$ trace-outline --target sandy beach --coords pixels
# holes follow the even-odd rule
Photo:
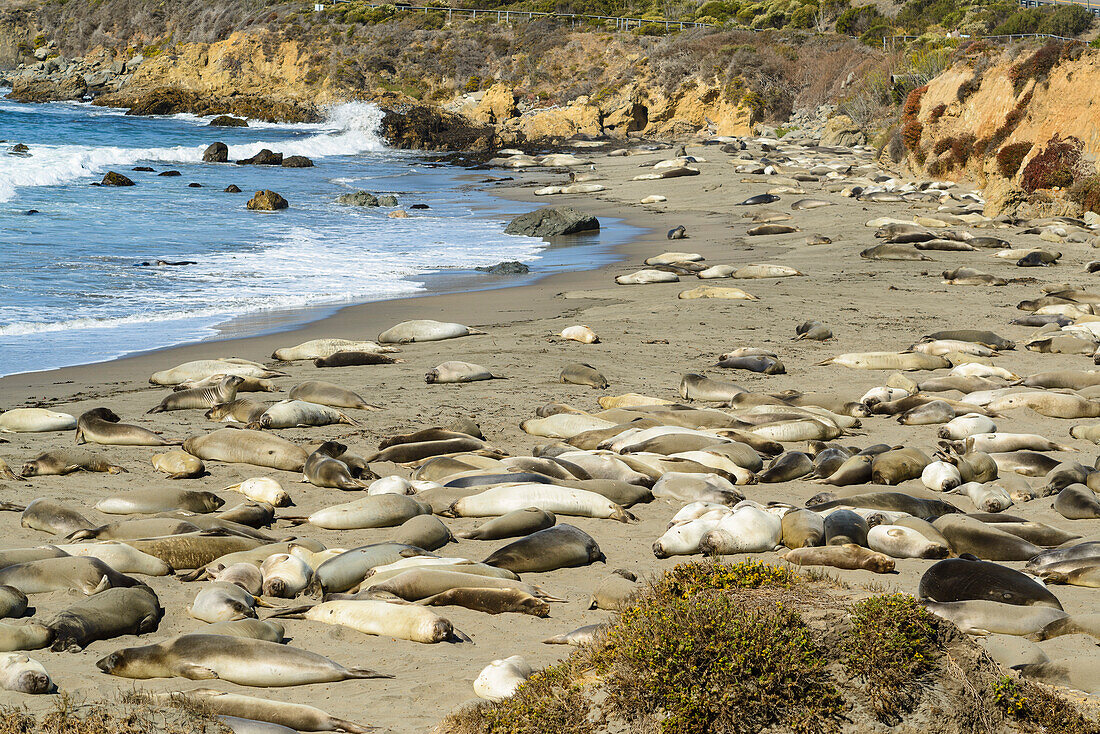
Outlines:
[[[290,375],[276,381],[284,392],[243,395],[272,403],[303,380],[327,380],[356,391],[382,410],[349,412],[363,425],[283,429],[277,434],[299,444],[335,439],[368,456],[383,437],[473,418],[493,447],[520,457],[553,440],[525,434],[519,424],[549,402],[597,413],[599,396],[636,393],[677,402],[681,376],[694,372],[737,383],[751,392],[804,391],[856,401],[891,373],[816,364],[846,352],[903,351],[927,334],[946,329],[987,329],[1019,343],[994,362],[1020,376],[1060,369],[1092,370],[1090,356],[1031,352],[1021,346],[1035,328],[1010,324],[1020,300],[1040,297],[1043,286],[1061,283],[1088,290],[1088,244],[1051,243],[1009,226],[952,224],[950,228],[1003,237],[1015,247],[1041,246],[1063,253],[1055,267],[1024,269],[984,248],[968,252],[928,251],[926,261],[861,260],[859,251],[877,244],[869,219],[937,217],[938,202],[872,202],[842,196],[843,178],[798,182],[788,177],[805,151],[778,143],[779,150],[793,158],[773,176],[738,173],[732,156],[715,146],[688,145],[700,175],[658,180],[631,180],[674,153],[670,149],[615,156],[574,151],[592,162],[605,190],[589,195],[533,196],[535,188],[568,180],[563,170],[535,169],[488,189],[494,194],[538,206],[568,205],[597,216],[619,218],[645,232],[617,249],[618,263],[594,270],[579,262],[576,270],[517,287],[371,303],[343,309],[329,318],[277,334],[183,346],[104,363],[0,378],[0,408],[44,407],[77,415],[96,407],[109,407],[126,422],[182,439],[222,427],[192,410],[146,415],[169,391],[149,384],[150,373],[192,360],[232,356],[269,363],[274,349],[322,337],[373,339],[384,329],[407,319],[433,319],[470,325],[486,335],[401,346],[401,364],[321,369],[306,361],[276,366]],[[611,612],[588,609],[592,589],[614,569],[627,569],[647,579],[687,558],[655,559],[651,546],[683,503],[660,499],[631,508],[639,522],[558,517],[592,535],[608,558],[605,563],[523,576],[566,602],[553,604],[548,619],[519,614],[489,615],[458,607],[436,608],[474,642],[430,645],[378,637],[308,621],[286,620],[288,644],[391,674],[394,678],[264,690],[215,681],[168,679],[134,681],[99,673],[94,661],[120,648],[160,641],[204,626],[185,612],[201,584],[146,577],[166,612],[156,633],[96,642],[80,653],[33,651],[62,691],[79,700],[98,701],[132,689],[163,691],[208,687],[314,705],[344,718],[399,733],[428,731],[445,715],[473,697],[472,681],[491,660],[519,654],[537,668],[564,657],[569,648],[543,644],[543,639],[610,618]],[[24,504],[41,496],[61,501],[104,523],[120,519],[91,509],[103,496],[136,489],[163,487],[212,490],[234,505],[241,497],[220,489],[250,477],[274,476],[296,502],[277,516],[304,515],[354,496],[301,482],[301,474],[207,461],[208,477],[173,482],[152,470],[149,447],[89,446],[129,471],[119,476],[85,472],[0,483],[0,500]],[[797,268],[802,277],[702,281],[685,275],[678,282],[619,287],[613,278],[642,269],[644,259],[669,250],[699,253],[708,264],[774,263]],[[995,418],[998,431],[1039,434],[1079,450],[1053,455],[1092,466],[1097,447],[1069,436],[1070,427],[1093,419],[1057,419],[1020,407]],[[879,442],[937,451],[939,425],[901,426],[893,416],[870,416],[838,442],[863,448]],[[852,599],[885,590],[915,594],[920,576],[934,560],[900,559],[895,574],[829,570],[850,587]],[[748,237],[756,207],[737,203],[778,186],[802,187],[766,207],[787,212],[798,232]],[[0,456],[16,469],[42,451],[74,445],[72,432],[3,434]],[[385,540],[389,529],[332,531],[278,521],[270,531],[276,537],[299,535],[342,549]],[[719,355],[740,346],[774,350],[787,372],[770,376],[715,367]],[[1068,520],[1054,510],[1048,496],[1005,510],[1089,538],[1100,535],[1100,519]],[[424,372],[449,359],[477,363],[508,379],[450,385],[425,384]],[[823,485],[799,480],[739,487],[750,500],[804,505]],[[941,272],[963,265],[1019,282],[1000,287],[943,285]],[[4,548],[36,546],[52,540],[44,533],[20,527],[17,512],[0,514]],[[601,370],[611,385],[605,390],[558,382],[562,366],[581,361]],[[703,284],[743,288],[758,301],[680,300],[676,294]],[[1051,660],[1076,657],[1096,643],[1089,637],[1069,634],[1040,644]],[[510,541],[460,540],[436,552],[480,561]],[[1073,586],[1052,587],[1068,613],[1095,612],[1095,590]],[[77,596],[58,592],[32,596],[37,621],[70,605]],[[794,340],[796,326],[810,319],[825,323],[835,336],[826,342]],[[601,337],[597,345],[564,341],[556,334],[575,323],[587,325]],[[0,691],[0,703],[46,709],[51,699]],[[842,160],[878,170],[869,157],[813,152],[815,160]],[[411,468],[378,461],[370,467],[380,475],[410,476]],[[835,205],[792,212],[791,203],[803,198],[821,198]],[[443,518],[454,533],[484,522],[470,518]],[[944,495],[964,512],[976,511],[966,496]],[[688,239],[667,241],[665,232],[684,225]],[[902,485],[901,490],[927,493],[918,478]],[[806,245],[809,235],[825,235],[831,244]],[[645,206],[638,202],[654,194],[668,201]],[[917,380],[946,373],[908,373]],[[778,563],[778,552],[754,555]],[[268,600],[279,606],[301,602]]]

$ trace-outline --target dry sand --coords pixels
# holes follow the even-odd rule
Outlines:
[[[561,402],[596,411],[599,396],[636,392],[676,401],[681,374],[704,371],[755,391],[810,390],[857,399],[889,374],[814,364],[843,351],[903,350],[926,333],[948,328],[983,328],[1020,340],[1033,329],[1010,325],[1018,300],[1038,296],[1039,284],[1013,284],[1002,288],[942,286],[939,271],[965,264],[1008,278],[1024,276],[1087,287],[1083,264],[1092,257],[1087,245],[1051,245],[1066,255],[1056,268],[1022,270],[984,250],[967,253],[932,252],[933,262],[878,262],[859,259],[858,251],[877,243],[864,221],[881,216],[909,217],[934,211],[934,205],[858,202],[805,182],[806,195],[833,200],[838,206],[792,213],[800,233],[745,238],[750,222],[737,202],[775,186],[774,178],[746,182],[717,147],[688,148],[705,159],[699,176],[641,182],[629,180],[671,150],[624,157],[593,157],[608,189],[595,195],[540,198],[537,205],[569,204],[601,216],[621,217],[648,231],[620,249],[622,262],[605,268],[556,275],[523,287],[375,303],[349,308],[323,321],[276,335],[186,346],[112,362],[0,379],[0,407],[45,406],[75,414],[106,405],[128,421],[183,438],[216,428],[197,410],[145,415],[168,392],[147,383],[151,372],[200,357],[238,356],[263,362],[275,348],[319,337],[370,338],[402,319],[425,318],[462,322],[486,331],[487,335],[403,347],[404,364],[319,370],[309,363],[293,363],[279,383],[285,390],[305,379],[327,379],[358,391],[384,410],[355,414],[366,427],[360,431],[346,426],[278,431],[293,442],[335,438],[368,455],[381,437],[474,416],[491,444],[520,456],[549,441],[524,434],[518,424],[546,402]],[[212,687],[319,706],[342,717],[396,732],[426,731],[453,708],[472,698],[472,679],[492,659],[519,654],[538,667],[568,654],[568,648],[541,644],[546,637],[608,619],[609,612],[587,610],[590,592],[612,569],[625,568],[649,577],[685,559],[655,560],[650,548],[680,504],[660,500],[633,508],[639,524],[561,517],[591,534],[607,555],[607,563],[526,577],[564,599],[546,620],[519,614],[491,616],[460,608],[439,609],[475,643],[427,645],[384,639],[307,621],[287,621],[290,644],[324,654],[342,663],[373,667],[396,677],[266,691],[213,681]],[[137,488],[175,486],[216,490],[251,476],[274,475],[298,503],[279,514],[303,514],[352,497],[299,482],[301,475],[208,462],[210,477],[171,482],[151,469],[152,448],[92,447],[130,470],[118,476],[84,473],[3,483],[0,499],[24,503],[43,496],[69,503],[107,522],[90,507],[104,495]],[[93,662],[114,650],[202,628],[184,610],[201,586],[167,578],[152,578],[166,613],[157,633],[94,643],[80,654],[33,651],[62,690],[78,698],[102,700],[121,690],[186,690],[206,685],[180,679],[137,682],[101,674]],[[678,292],[702,284],[694,278],[648,286],[615,286],[612,277],[639,269],[644,258],[668,250],[699,252],[711,263],[780,263],[798,268],[806,277],[767,280],[709,281],[711,285],[743,287],[760,301],[676,300]],[[872,417],[844,443],[864,446],[884,441],[934,451],[938,426],[901,427],[892,417]],[[1071,457],[1091,465],[1096,447],[1068,437],[1069,426],[1085,421],[1050,419],[1021,408],[996,421],[1001,431],[1036,432],[1081,449]],[[915,593],[920,575],[932,561],[900,560],[897,574],[881,576],[862,571],[837,572],[857,596],[883,590]],[[737,346],[767,347],[779,352],[788,374],[769,377],[714,368],[718,355]],[[426,385],[423,373],[450,358],[479,363],[509,379],[460,385]],[[73,445],[72,433],[6,435],[0,453],[14,468],[45,449]],[[996,360],[1019,375],[1065,367],[1091,369],[1089,357],[1037,354],[1017,348]],[[1100,520],[1063,520],[1047,498],[1008,511],[1089,536],[1100,534]],[[743,487],[750,500],[804,502],[823,488],[808,481]],[[297,531],[335,548],[386,540],[388,530],[326,531],[305,526]],[[563,364],[584,361],[602,370],[612,385],[604,392],[556,381]],[[504,196],[533,201],[532,188],[565,180],[561,172],[527,173],[495,190]],[[4,548],[43,544],[47,535],[20,527],[17,513],[0,515]],[[1060,586],[1054,589],[1070,613],[1096,611],[1095,590]],[[461,541],[438,552],[480,560],[509,541]],[[836,338],[824,343],[792,341],[795,327],[810,318],[831,326]],[[1093,640],[1073,635],[1042,643],[1051,659],[1093,648]],[[558,340],[554,335],[572,324],[587,324],[601,336],[601,344],[588,345]],[[70,604],[75,597],[59,593],[31,597],[40,619]],[[44,708],[49,700],[0,691],[0,702]],[[1041,242],[1008,229],[995,232],[1019,246]],[[669,243],[664,232],[682,223],[690,238]],[[806,247],[805,237],[816,232],[833,238],[830,245]],[[668,202],[645,207],[636,203],[652,193],[667,196]],[[377,473],[409,475],[409,469],[377,463]],[[480,521],[447,519],[453,531],[469,529]],[[787,211],[798,194],[768,206]],[[271,402],[286,394],[247,394]],[[287,523],[278,523],[274,535],[292,534]],[[967,498],[947,497],[968,512]]]

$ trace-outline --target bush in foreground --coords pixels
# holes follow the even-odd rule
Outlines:
[[[905,731],[934,730],[943,734],[1053,732],[1100,734],[1100,727],[1073,704],[1038,685],[1011,677],[956,628],[929,614],[914,598],[899,594],[873,596],[853,603],[832,585],[802,577],[785,568],[752,562],[733,564],[706,561],[681,564],[656,581],[638,601],[621,612],[604,636],[523,683],[513,697],[496,704],[483,703],[451,715],[435,730],[440,734],[533,734],[551,731],[645,734],[694,734],[820,733],[882,730],[882,726],[906,725]]]

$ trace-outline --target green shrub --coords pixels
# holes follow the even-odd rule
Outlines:
[[[1077,5],[1063,5],[1043,14],[1041,22],[1037,25],[1037,32],[1047,34],[1072,37],[1082,34],[1090,28],[1094,20],[1094,16],[1087,8]]]
[[[1043,13],[1039,8],[1026,8],[1014,13],[1003,22],[994,28],[993,34],[1000,35],[1032,34],[1037,32]]]
[[[836,22],[836,32],[853,36],[861,36],[873,27],[886,23],[888,19],[873,5],[867,5],[847,9],[839,16]]]
[[[827,659],[800,615],[773,601],[756,607],[737,603],[737,596],[714,591],[681,598],[657,595],[622,612],[619,623],[608,632],[608,643],[597,659],[597,666],[608,686],[608,706],[630,722],[658,721],[662,734],[692,734],[710,731],[756,731],[770,727],[802,733],[833,732],[846,707],[827,669]]]
[[[1100,729],[1094,721],[1082,714],[1080,709],[1048,688],[1026,680],[1018,680],[1005,676],[992,686],[993,701],[1008,717],[1028,725],[1027,730],[1065,734],[1096,734]]]
[[[884,38],[895,35],[893,26],[886,22],[882,22],[874,25],[860,35],[860,41],[866,45],[877,46],[881,45]]]
[[[864,682],[872,696],[877,714],[887,723],[899,721],[898,715],[912,706],[919,698],[919,680],[931,667],[936,651],[936,622],[934,617],[911,596],[902,594],[892,594],[872,597],[853,605],[850,611],[852,630],[845,643],[846,666],[851,676]]]
[[[1082,205],[1085,210],[1100,213],[1100,176],[1095,175],[1091,175],[1079,179],[1072,187],[1069,192],[1069,195],[1072,200]]]
[[[1018,142],[1003,147],[997,152],[996,159],[999,172],[1006,177],[1013,177],[1019,170],[1023,160],[1031,150],[1034,145],[1030,142]]]
[[[1044,149],[1030,160],[1025,168],[1021,177],[1021,188],[1030,193],[1040,189],[1047,189],[1056,187],[1067,188],[1072,185],[1077,177],[1082,158],[1082,141],[1071,136],[1063,140],[1056,133]]]

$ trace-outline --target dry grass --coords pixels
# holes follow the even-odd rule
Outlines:
[[[79,702],[64,694],[59,694],[53,701],[54,709],[43,714],[33,714],[23,707],[0,706],[0,734],[231,734],[231,730],[203,709],[191,706],[166,708],[148,697],[137,693],[127,693],[120,696],[117,701],[109,703],[95,703]]]

